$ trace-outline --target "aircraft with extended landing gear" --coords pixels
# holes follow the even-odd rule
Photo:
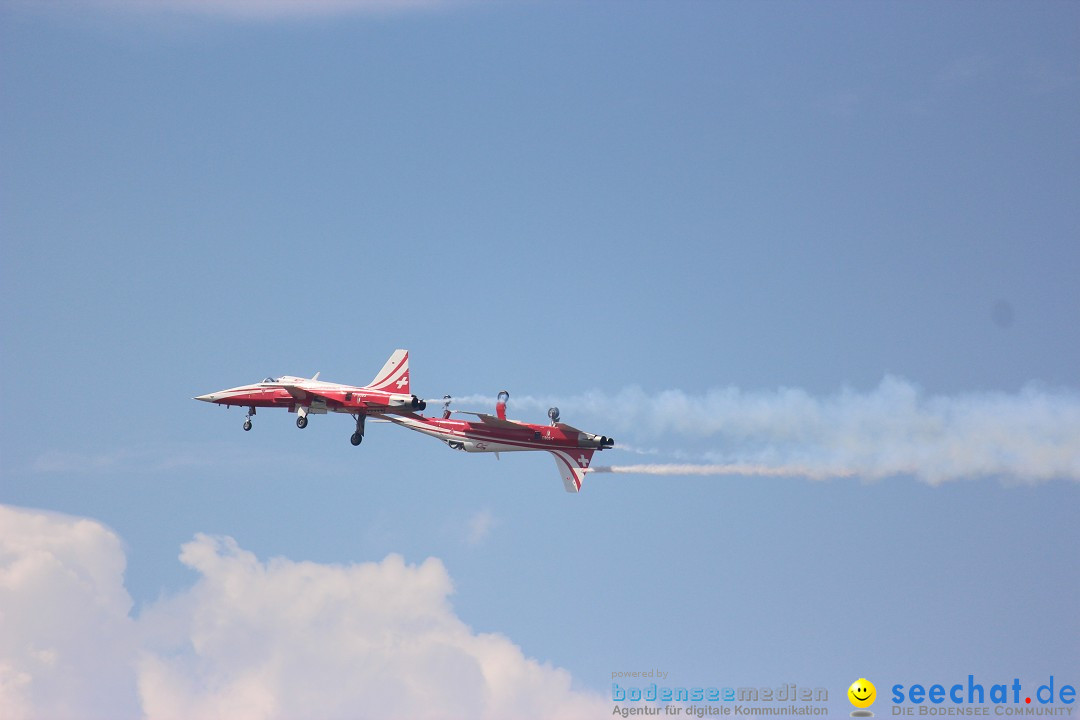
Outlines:
[[[361,445],[364,434],[366,416],[421,411],[426,408],[426,403],[410,392],[408,350],[398,349],[390,357],[372,382],[362,387],[319,381],[319,372],[311,379],[289,376],[269,377],[258,383],[241,386],[199,396],[194,399],[225,406],[240,406],[248,409],[243,426],[244,431],[251,430],[256,408],[286,408],[297,415],[296,426],[302,429],[308,425],[308,415],[317,415],[331,412],[351,414],[356,422],[356,428],[349,441],[355,446]]]
[[[383,416],[385,420],[434,437],[446,443],[450,448],[467,452],[490,452],[495,453],[521,451],[547,451],[553,455],[567,492],[578,493],[595,451],[613,447],[614,439],[586,432],[561,422],[558,407],[548,410],[550,425],[538,425],[506,419],[506,410],[509,394],[505,391],[499,393],[494,416],[482,413],[457,413],[475,416],[477,420],[451,420],[450,397],[444,397],[444,409],[441,418],[429,417],[410,412]]]

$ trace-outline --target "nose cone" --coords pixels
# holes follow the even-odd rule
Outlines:
[[[213,394],[207,394],[195,397],[194,399],[202,401],[212,403],[216,401],[217,395]]]

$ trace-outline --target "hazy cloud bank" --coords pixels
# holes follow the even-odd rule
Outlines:
[[[81,0],[59,0],[51,5],[52,9],[67,7],[82,10],[93,8],[147,15],[184,15],[226,18],[236,20],[271,20],[366,15],[385,15],[466,5],[466,0]],[[16,4],[31,6],[30,0],[16,0]]]

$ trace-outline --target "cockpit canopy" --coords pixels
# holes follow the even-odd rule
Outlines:
[[[279,381],[275,378],[271,377],[267,377],[261,382],[264,383],[275,383]]]

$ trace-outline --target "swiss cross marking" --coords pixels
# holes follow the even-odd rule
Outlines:
[[[399,389],[403,387],[408,384],[409,380],[408,379],[408,374],[402,376],[400,380],[395,383]]]
[[[588,467],[589,463],[589,459],[582,454],[578,459],[579,465],[582,467]]]

